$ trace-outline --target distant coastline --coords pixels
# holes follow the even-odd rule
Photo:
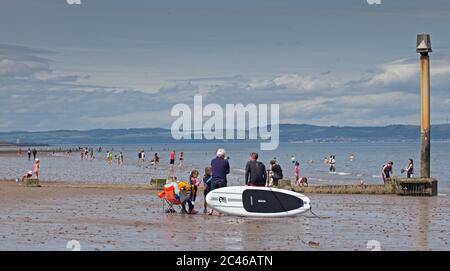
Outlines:
[[[79,130],[63,130],[30,132],[22,131],[0,132],[0,146],[4,147],[40,145],[39,146],[70,144],[136,144],[190,142],[194,143],[213,142],[243,142],[247,140],[216,140],[212,141],[200,140],[188,140],[178,141],[173,139],[169,129],[157,128],[132,128],[128,129],[111,129]],[[413,125],[395,125],[366,127],[336,126],[319,126],[304,124],[280,124],[280,142],[303,143],[350,142],[416,142],[420,140],[420,127]],[[432,126],[431,137],[433,141],[450,141],[450,124],[440,124]],[[25,143],[16,144],[12,142],[27,142]]]

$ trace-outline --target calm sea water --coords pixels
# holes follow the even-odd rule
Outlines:
[[[164,178],[168,175],[169,152],[173,147],[178,153],[183,150],[185,158],[184,167],[176,167],[176,175],[182,179],[187,178],[191,169],[196,168],[202,173],[205,166],[209,164],[214,155],[217,148],[221,147],[225,148],[230,159],[231,171],[229,178],[229,183],[235,185],[243,183],[244,169],[250,151],[257,151],[260,155],[260,160],[266,164],[275,157],[279,162],[286,177],[293,177],[293,165],[290,160],[293,155],[300,163],[301,175],[308,177],[311,184],[353,184],[362,182],[367,183],[381,183],[380,171],[383,164],[388,160],[394,160],[394,175],[400,175],[400,169],[406,167],[407,159],[412,158],[416,163],[416,173],[419,173],[419,143],[380,143],[281,143],[278,149],[274,151],[259,151],[259,144],[240,143],[236,144],[227,143],[221,144],[212,143],[182,144],[123,145],[103,146],[103,153],[96,153],[93,161],[81,160],[79,153],[73,153],[69,156],[60,154],[50,155],[43,153],[38,153],[41,163],[40,173],[42,179],[60,181],[73,181],[87,183],[124,183],[143,184],[156,177]],[[439,180],[440,193],[450,193],[450,142],[432,142],[432,176]],[[0,178],[16,178],[32,168],[32,162],[28,161],[25,156],[0,157]],[[124,154],[124,165],[120,167],[116,164],[108,165],[105,160],[107,150],[113,150],[115,154],[121,150]],[[327,166],[323,164],[323,159],[331,154],[336,155],[337,174],[329,174]],[[137,162],[139,149],[144,149],[146,153],[146,166],[139,166]],[[149,163],[156,151],[160,157],[160,164],[156,169]],[[352,162],[348,157],[352,154],[356,157]]]

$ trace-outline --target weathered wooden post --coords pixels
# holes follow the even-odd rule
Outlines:
[[[421,178],[430,178],[430,71],[429,52],[432,52],[431,45],[430,34],[418,34],[417,37],[417,53],[420,53],[420,74],[421,96],[421,173]]]

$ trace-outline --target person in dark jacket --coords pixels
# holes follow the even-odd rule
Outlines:
[[[278,186],[278,184],[279,180],[283,178],[282,168],[281,167],[276,161],[277,160],[271,160],[270,163],[270,170],[272,174],[271,175],[273,183],[272,182],[273,186]]]
[[[261,162],[256,160],[259,158],[257,153],[254,152],[250,154],[249,160],[246,165],[245,172],[245,184],[251,186],[265,186],[267,178],[267,173],[265,165]]]
[[[224,159],[226,154],[225,149],[222,149],[222,148],[217,150],[216,157],[211,162],[211,189],[210,191],[214,190],[218,188],[225,187],[227,186],[227,176],[230,172],[230,168],[229,164],[228,159]],[[213,210],[209,211],[209,215],[213,215]]]

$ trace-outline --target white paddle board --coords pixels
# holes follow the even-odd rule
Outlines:
[[[281,217],[298,215],[307,211],[310,209],[310,202],[309,198],[301,194],[292,191],[281,189],[265,187],[243,186],[232,186],[230,187],[225,187],[214,190],[208,193],[206,197],[206,201],[209,207],[218,212],[230,215],[254,217]]]

